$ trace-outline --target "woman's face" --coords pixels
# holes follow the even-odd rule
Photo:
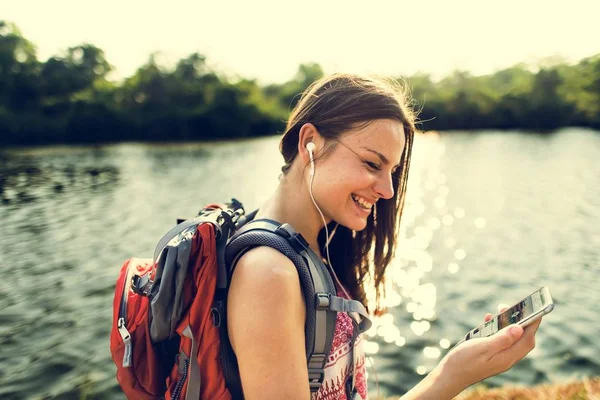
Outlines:
[[[374,121],[365,127],[344,134],[339,138],[336,146],[329,156],[316,161],[313,191],[316,200],[325,216],[350,229],[361,230],[366,227],[367,219],[375,203],[380,199],[390,199],[394,194],[392,174],[399,166],[401,157],[405,144],[405,136],[402,124],[394,120],[383,119]]]

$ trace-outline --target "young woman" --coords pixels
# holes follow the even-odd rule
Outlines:
[[[372,314],[384,312],[379,304],[386,269],[393,255],[404,202],[415,126],[413,114],[402,91],[390,82],[355,75],[337,74],[318,80],[308,89],[292,112],[280,144],[285,164],[279,186],[258,212],[256,218],[268,218],[292,225],[308,242],[312,250],[326,262],[340,292],[366,304],[364,281],[368,275],[374,283],[378,302]],[[228,322],[229,336],[238,361],[245,399],[310,399],[304,337],[305,305],[295,266],[287,257],[271,248],[259,247],[246,253],[239,261],[234,273],[228,299]],[[427,377],[405,395],[404,399],[450,399],[473,383],[507,370],[533,349],[538,322],[526,328],[511,326],[489,338],[470,340],[454,348]],[[362,400],[367,398],[364,358],[359,339],[356,344],[357,357],[346,351],[352,332],[349,316],[339,312],[333,348],[325,368],[325,381],[311,399],[350,399],[346,384],[353,366],[356,370],[353,387]],[[326,247],[326,239],[333,229],[335,234]]]

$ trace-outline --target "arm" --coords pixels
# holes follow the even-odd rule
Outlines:
[[[228,297],[228,310],[227,317],[229,338],[237,357],[245,400],[262,399],[300,399],[305,400],[310,398],[307,367],[304,330],[306,309],[296,268],[290,260],[278,251],[267,247],[258,247],[245,253],[237,264],[233,275]]]
[[[444,373],[445,365],[445,358],[438,366],[420,382],[401,398],[401,400],[410,400],[414,399],[425,400],[438,400],[451,399],[460,393],[464,389],[453,383],[450,377],[450,371]]]
[[[491,337],[472,339],[459,345],[453,349],[449,353],[431,373],[405,395],[401,400],[409,400],[416,399],[423,400],[434,399],[439,400],[452,398],[471,385],[489,377],[506,371],[531,351],[535,346],[535,335],[541,319],[524,329],[520,326],[514,325],[507,327]]]

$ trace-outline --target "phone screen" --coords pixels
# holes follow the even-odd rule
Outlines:
[[[481,337],[487,337],[508,326],[517,323],[521,320],[530,316],[542,308],[543,302],[541,291],[537,291],[520,302],[479,327],[471,332],[470,338]]]

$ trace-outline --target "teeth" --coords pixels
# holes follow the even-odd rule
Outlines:
[[[360,198],[354,195],[352,195],[352,198],[364,208],[369,209],[373,206],[373,203],[371,203],[367,202]]]

